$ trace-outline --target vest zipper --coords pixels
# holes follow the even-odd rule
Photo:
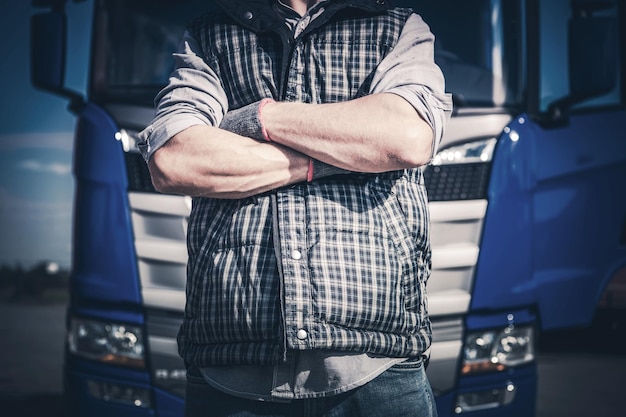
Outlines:
[[[277,196],[278,190],[274,190],[270,195],[272,225],[273,243],[279,277],[279,284],[280,310],[281,318],[280,322],[282,334],[282,339],[283,345],[281,358],[283,363],[287,362],[287,353],[288,347],[286,321],[285,310],[286,306],[285,301],[285,280],[282,262],[282,256],[278,207]],[[275,31],[281,42],[282,50],[280,69],[277,75],[279,78],[277,83],[278,87],[278,101],[284,99],[288,80],[288,71],[290,66],[295,40],[287,28],[283,27]]]

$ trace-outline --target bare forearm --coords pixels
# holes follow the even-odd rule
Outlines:
[[[163,147],[154,153],[149,164],[154,184],[158,191],[178,194],[216,198],[243,198],[262,193],[275,188],[305,180],[308,167],[308,157],[278,144],[258,142],[214,127],[197,125],[189,128],[171,138]]]
[[[347,170],[363,172],[380,172],[424,165],[430,159],[433,136],[432,130],[409,103],[400,97],[393,94],[376,94],[345,102],[319,105],[282,102],[268,104],[263,110],[263,123],[270,140],[327,163]]]

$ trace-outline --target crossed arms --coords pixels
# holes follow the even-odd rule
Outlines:
[[[274,102],[263,106],[262,121],[271,142],[260,141],[207,125],[192,126],[175,135],[151,156],[149,164],[154,186],[162,192],[217,198],[243,198],[308,179],[310,157],[349,171],[364,172],[382,172],[424,165],[431,158],[433,131],[409,103],[398,95],[382,93],[368,96],[346,102],[320,105],[297,103]]]

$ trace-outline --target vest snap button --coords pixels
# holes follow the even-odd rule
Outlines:
[[[254,16],[252,12],[248,11],[246,11],[243,16],[245,20],[251,20]]]

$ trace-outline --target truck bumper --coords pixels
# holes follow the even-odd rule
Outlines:
[[[184,413],[184,399],[153,387],[147,372],[129,371],[109,366],[105,366],[74,358],[69,358],[64,373],[64,398],[67,417],[109,417],[113,416],[126,417],[182,417]]]
[[[439,417],[463,416],[474,417],[530,417],[535,416],[537,383],[537,370],[536,363],[500,373],[493,373],[476,376],[459,378],[458,387],[455,391],[444,394],[436,398]]]

